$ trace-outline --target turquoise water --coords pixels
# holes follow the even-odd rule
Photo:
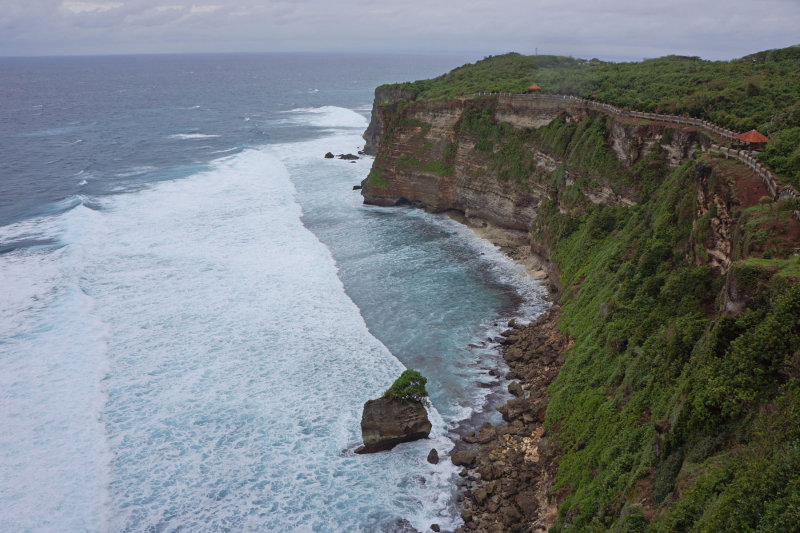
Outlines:
[[[287,56],[192,56],[154,58],[5,60],[0,87],[9,105],[3,107],[0,251],[0,421],[6,430],[0,438],[0,531],[395,531],[410,527],[425,531],[434,521],[451,530],[460,523],[454,505],[455,470],[446,460],[433,467],[424,460],[431,446],[445,456],[460,425],[477,412],[489,416],[503,384],[489,372],[503,371],[495,346],[488,342],[511,316],[531,317],[542,308],[541,291],[492,247],[449,219],[403,208],[365,208],[353,187],[368,173],[370,161],[323,160],[324,152],[354,152],[361,146],[371,88],[383,82],[429,75],[464,62],[453,59]],[[379,395],[406,366],[420,369],[431,381],[433,439],[402,445],[387,453],[356,456],[362,402]]]

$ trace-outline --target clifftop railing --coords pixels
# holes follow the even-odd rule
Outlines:
[[[728,139],[734,137],[737,133],[701,119],[671,115],[626,110],[618,108],[609,104],[568,95],[544,94],[531,94],[488,92],[474,93],[474,97],[483,96],[498,96],[528,99],[548,99],[574,102],[586,106],[605,110],[617,115],[625,117],[641,118],[699,127],[721,137]]]
[[[546,94],[530,94],[491,92],[474,93],[474,97],[485,96],[497,96],[528,99],[547,99],[561,101],[567,101],[593,108],[602,109],[620,116],[646,119],[698,127],[726,139],[732,139],[737,133],[701,119],[671,115],[626,110],[604,103],[568,95]],[[711,143],[709,150],[725,154],[726,158],[730,156],[738,160],[747,166],[762,179],[775,201],[791,198],[800,198],[800,194],[790,185],[780,186],[773,174],[745,150],[736,150]],[[794,217],[800,221],[800,212],[794,210]]]

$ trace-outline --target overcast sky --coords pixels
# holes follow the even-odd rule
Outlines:
[[[730,59],[761,50],[800,44],[800,0],[465,0],[457,1],[421,0],[261,0],[0,0],[0,56],[32,55],[199,52],[467,52],[481,56],[506,52],[552,54],[618,60],[634,60],[671,54],[697,55],[709,59]]]

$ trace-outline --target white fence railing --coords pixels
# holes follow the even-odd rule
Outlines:
[[[474,97],[483,96],[496,96],[533,99],[548,99],[575,102],[590,107],[602,109],[621,116],[640,118],[669,122],[678,124],[695,126],[706,130],[719,136],[729,139],[733,138],[737,133],[719,126],[708,121],[696,118],[654,113],[626,110],[618,108],[609,104],[568,95],[540,94],[533,93],[529,94],[494,92],[475,93]]]

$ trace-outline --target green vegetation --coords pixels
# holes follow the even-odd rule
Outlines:
[[[763,153],[758,155],[758,159],[770,167],[775,173],[784,178],[784,181],[792,185],[800,191],[800,127],[791,127],[778,132],[772,136]]]
[[[368,175],[367,179],[367,183],[373,186],[380,188],[385,188],[389,186],[387,179],[383,175],[382,173],[374,164],[373,167]]]
[[[615,63],[556,56],[525,56],[514,53],[488,57],[473,64],[463,65],[440,77],[400,85],[410,95],[415,95],[417,99],[446,99],[494,91],[521,93],[533,82],[541,86],[543,92],[572,95],[598,100],[620,107],[638,110],[704,118],[722,126],[740,132],[757,129],[773,138],[761,159],[788,183],[800,186],[800,156],[798,151],[800,131],[800,45],[787,48],[761,52],[731,61],[706,61],[697,57],[671,56],[630,63]]]
[[[425,404],[428,402],[428,394],[425,387],[427,380],[420,372],[411,369],[407,369],[398,377],[389,389],[383,395],[384,398],[392,398],[406,402],[413,402]]]
[[[732,270],[733,282],[752,299],[746,311],[733,318],[720,311],[724,279],[699,263],[692,243],[702,232],[694,216],[697,175],[709,172],[702,162],[690,161],[650,185],[653,195],[636,207],[577,207],[563,214],[553,204],[545,205],[533,231],[535,239],[553,244],[563,289],[561,328],[576,340],[552,389],[546,425],[563,451],[555,486],[570,489],[554,530],[599,531],[793,531],[785,524],[795,524],[800,487],[795,473],[800,462],[800,345],[800,259],[741,259]],[[645,486],[658,511],[648,523],[632,495]],[[758,225],[742,228],[744,234],[757,231]]]
[[[398,169],[408,168],[412,168],[423,171],[435,173],[444,177],[451,176],[453,173],[453,167],[452,162],[442,161],[421,161],[412,156],[404,155],[399,157],[396,164]]]
[[[589,175],[598,176],[614,172],[622,172],[621,165],[606,145],[609,128],[608,121],[602,117],[590,117],[579,123],[567,123],[563,117],[557,118],[544,128],[537,130],[521,130],[505,123],[497,123],[493,118],[494,108],[490,102],[472,102],[464,110],[457,128],[459,133],[471,136],[475,141],[475,150],[485,152],[491,160],[491,169],[496,171],[499,178],[504,181],[510,180],[526,186],[532,177],[544,178],[536,163],[534,149],[548,149],[555,155],[565,160],[570,169]],[[563,185],[564,172],[556,176],[556,186]],[[586,184],[581,182],[578,186]]]

